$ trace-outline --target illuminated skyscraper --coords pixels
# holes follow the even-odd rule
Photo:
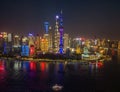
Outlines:
[[[3,39],[4,43],[3,41],[4,53],[4,54],[8,54],[10,51],[9,47],[8,46],[8,33],[6,32],[1,32]]]
[[[44,53],[48,52],[48,40],[44,38],[42,39],[41,40],[41,51]]]
[[[42,46],[44,43],[45,48],[44,52],[48,52],[49,48],[50,39],[49,38],[49,34],[44,34],[43,39],[45,40],[42,40]]]
[[[0,32],[0,53],[2,53],[4,48],[4,39],[2,34]]]
[[[60,36],[59,49],[59,53],[62,54],[63,54],[64,50],[63,52],[63,22],[62,11],[61,11],[59,19],[59,30]]]
[[[44,36],[42,37],[48,41],[47,44],[48,42],[48,46],[46,48],[48,49],[47,53],[48,52],[50,51],[51,53],[52,47],[52,40],[51,27],[49,26],[49,22],[44,22],[45,32]]]
[[[20,37],[17,35],[15,35],[13,39],[13,47],[19,47],[20,45]]]
[[[49,29],[49,33],[48,31],[49,37],[49,42],[48,40],[49,44],[48,42],[49,46],[49,52],[53,52],[53,40],[52,29],[50,25]]]
[[[12,46],[12,50],[14,54],[19,54],[20,56],[21,48],[21,37],[18,35],[13,35],[12,39],[13,37]],[[8,40],[11,41],[11,39]]]
[[[54,52],[57,53],[58,53],[59,49],[59,43],[60,39],[59,41],[60,36],[59,33],[60,35],[59,30],[59,17],[60,16],[56,15],[56,22],[55,27],[54,40]]]
[[[40,51],[40,38],[39,34],[37,34],[35,42],[37,52],[39,49]]]
[[[45,30],[45,34],[48,34],[49,28],[49,22],[44,22]]]
[[[66,49],[69,48],[70,48],[70,42],[69,35],[65,33],[64,36],[64,52],[66,52]]]
[[[28,38],[26,37],[22,37],[21,40],[21,56],[29,56],[29,51]]]
[[[37,46],[35,44],[35,36],[32,35],[34,34],[29,33],[28,40],[29,38],[29,46],[30,54],[29,52],[30,56],[33,56],[35,53],[35,49]]]
[[[29,44],[29,48],[32,44],[33,45],[35,46],[35,36],[34,38],[33,34],[29,33],[28,39],[29,41],[28,46]]]

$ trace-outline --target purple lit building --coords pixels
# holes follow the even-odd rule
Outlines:
[[[59,17],[59,28],[60,38],[59,49],[59,53],[62,54],[63,54],[64,50],[63,52],[63,23],[62,10]]]

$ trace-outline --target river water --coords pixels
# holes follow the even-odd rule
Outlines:
[[[52,88],[53,85],[57,84],[63,86],[63,89],[59,92],[120,92],[120,66],[119,59],[115,58],[114,59],[110,61],[106,61],[102,62],[103,61],[97,62],[79,62],[81,61],[75,62],[66,62],[68,63],[62,62],[53,62],[38,62],[30,61],[4,60],[0,60],[0,92],[54,92]]]

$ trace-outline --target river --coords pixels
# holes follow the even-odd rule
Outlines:
[[[110,61],[98,62],[94,63],[96,62],[66,62],[68,63],[60,62],[53,62],[38,62],[30,61],[4,60],[0,60],[0,92],[54,92],[52,88],[53,85],[57,84],[63,86],[63,89],[59,92],[120,92],[120,67],[119,58],[114,58],[114,59]]]

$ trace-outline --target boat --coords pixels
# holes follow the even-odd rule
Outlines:
[[[53,87],[52,85],[52,89],[55,91],[59,91],[62,90],[63,86],[61,86],[57,84],[56,83]]]

